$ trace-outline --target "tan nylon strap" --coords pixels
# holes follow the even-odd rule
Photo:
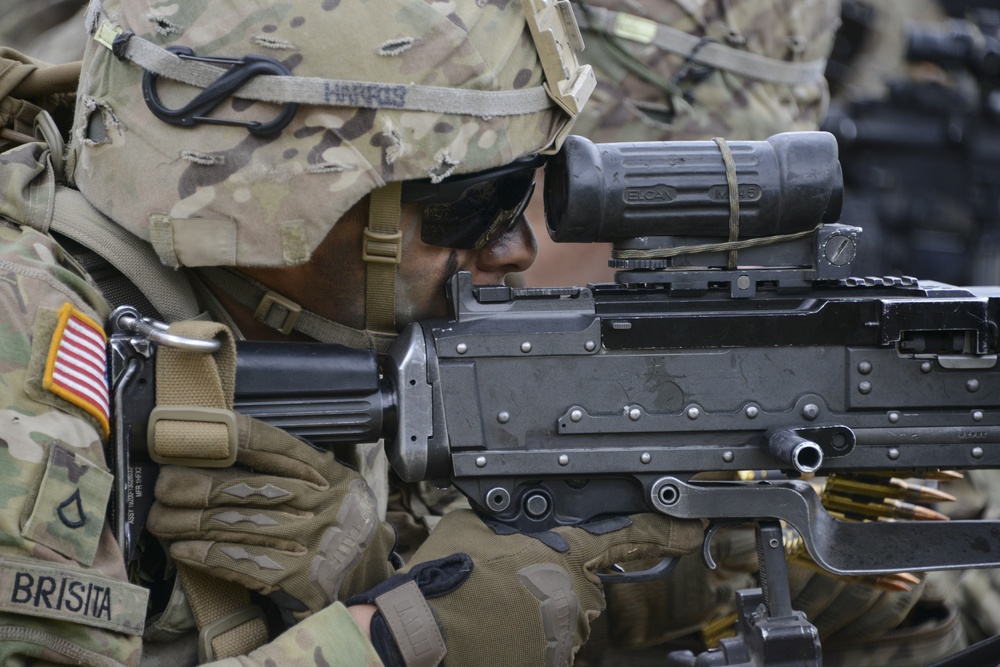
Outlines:
[[[375,603],[389,627],[406,667],[437,667],[443,660],[447,652],[446,645],[436,620],[424,597],[415,581],[411,581],[406,584],[383,594],[375,598]]]
[[[555,104],[543,86],[514,90],[473,90],[411,84],[388,84],[364,81],[336,80],[311,77],[260,75],[245,83],[239,90],[239,98],[280,104],[293,103],[326,106],[344,106],[379,109],[386,108],[488,117],[531,114],[549,109]],[[99,1],[92,0],[88,17],[94,39],[111,50],[116,39],[127,40],[123,48],[115,47],[115,53],[147,71],[200,88],[207,88],[228,70],[206,62],[182,58],[137,35],[126,33],[102,11]]]
[[[221,342],[220,350],[214,354],[191,352],[163,346],[158,347],[156,360],[157,368],[156,398],[157,408],[176,406],[232,410],[235,390],[236,347],[230,330],[218,322],[186,321],[172,325],[168,333],[206,340],[215,338]],[[250,606],[249,592],[242,586],[199,573],[188,566],[178,563],[178,571],[198,626],[202,633],[231,617],[241,614]],[[156,423],[153,446],[159,454],[180,458],[223,458],[223,450],[231,445],[225,425],[215,423],[162,420]],[[212,659],[246,654],[268,641],[267,627],[259,614],[209,638]]]
[[[401,260],[402,239],[399,229],[401,206],[401,182],[394,182],[373,191],[370,197],[369,218],[363,241],[362,256],[367,265],[365,317],[367,330],[395,333],[395,294],[396,268]]]
[[[790,62],[735,49],[715,42],[703,43],[704,39],[642,17],[588,5],[585,11],[577,7],[576,16],[581,29],[602,33],[642,44],[651,44],[663,50],[688,58],[694,62],[756,80],[792,86],[820,82],[824,76],[826,61]]]
[[[79,243],[101,256],[132,282],[167,321],[191,320],[200,313],[196,297],[183,272],[170,269],[162,264],[149,243],[135,236],[103,215],[76,190],[56,184],[54,202],[49,228]]]
[[[168,321],[192,319],[201,312],[195,295],[183,272],[176,271],[164,266],[148,243],[132,234],[106,217],[91,204],[75,189],[57,184],[54,170],[50,166],[45,179],[38,182],[38,192],[35,196],[48,204],[36,207],[39,215],[29,216],[19,222],[46,234],[53,231],[77,242],[102,257],[142,292],[157,311]]]
[[[223,343],[216,354],[196,353],[161,345],[157,352],[156,406],[158,410],[166,407],[203,408],[231,411],[233,407],[236,356],[235,343],[228,329],[220,323],[201,321],[186,321],[173,324],[168,332],[172,334],[207,340],[217,338]],[[149,444],[158,456],[170,458],[221,460],[231,457],[231,432],[224,423],[205,421],[189,421],[179,418],[159,420],[154,426],[154,441]]]
[[[228,617],[238,614],[250,606],[250,596],[246,588],[197,571],[186,565],[178,563],[178,569],[183,587],[199,629],[204,634],[205,629],[224,621]],[[202,657],[203,660],[217,660],[230,657],[245,655],[268,642],[269,636],[262,615],[253,615],[250,620],[208,638],[212,653]]]
[[[72,93],[76,91],[82,67],[82,60],[68,63],[52,65],[34,70],[13,89],[11,96],[25,99],[29,99],[45,95],[59,93]]]
[[[277,330],[283,330],[292,316],[287,307],[292,302],[276,294],[254,279],[228,267],[202,267],[195,270],[197,274],[242,305],[260,315],[255,318]],[[395,334],[358,330],[327,319],[301,308],[298,312],[291,328],[318,341],[341,344],[356,348],[373,350],[383,355],[395,339]]]

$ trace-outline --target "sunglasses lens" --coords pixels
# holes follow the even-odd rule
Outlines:
[[[527,169],[469,185],[455,201],[425,204],[422,211],[421,238],[424,243],[437,246],[461,249],[477,249],[483,247],[493,239],[507,232],[514,226],[528,204],[534,189],[534,169]]]

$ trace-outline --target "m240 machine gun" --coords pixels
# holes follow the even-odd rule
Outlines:
[[[403,481],[433,480],[457,486],[481,515],[526,532],[647,511],[711,521],[704,556],[717,529],[735,521],[757,525],[762,588],[740,594],[740,633],[696,664],[819,665],[820,651],[816,629],[790,606],[780,521],[794,528],[814,561],[830,573],[855,575],[1000,566],[1000,523],[981,521],[849,521],[831,516],[803,475],[895,471],[898,477],[926,471],[1000,467],[1000,368],[997,364],[1000,294],[905,278],[852,278],[851,268],[862,230],[838,223],[842,188],[835,137],[820,132],[776,135],[767,141],[598,144],[573,136],[546,167],[546,210],[550,234],[559,241],[613,241],[617,283],[561,288],[474,286],[468,273],[458,273],[448,284],[451,317],[408,325],[380,365],[373,354],[320,344],[241,343],[238,351],[236,408],[322,446],[383,439],[392,467]],[[128,351],[143,320],[121,309],[112,318],[123,366],[148,358]],[[120,456],[145,459],[141,409],[125,420]],[[738,471],[780,469],[785,478],[736,482]],[[608,575],[608,580],[642,581],[670,568],[663,562],[654,572]],[[694,656],[677,654],[668,665],[695,665]],[[137,396],[141,390],[125,386],[119,396]]]

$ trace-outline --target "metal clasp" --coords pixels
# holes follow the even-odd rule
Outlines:
[[[219,64],[230,65],[229,69],[187,104],[177,109],[169,109],[160,101],[156,85],[159,75],[148,70],[144,72],[142,83],[143,96],[148,108],[159,119],[170,124],[189,127],[202,123],[245,127],[254,136],[269,136],[277,133],[287,126],[297,112],[299,104],[290,102],[284,104],[280,113],[271,122],[247,121],[210,117],[209,113],[225,100],[235,95],[238,90],[251,79],[259,75],[290,76],[290,70],[277,60],[261,56],[248,55],[238,59],[198,56],[188,47],[174,45],[166,49],[183,59]]]
[[[113,311],[109,319],[109,324],[113,334],[125,334],[130,333],[137,334],[137,338],[133,338],[130,342],[140,353],[151,343],[192,352],[211,354],[217,352],[220,348],[220,342],[216,340],[206,340],[166,333],[170,325],[148,318],[144,318],[139,315],[138,311],[129,306],[121,306]],[[147,359],[150,354],[142,353]]]

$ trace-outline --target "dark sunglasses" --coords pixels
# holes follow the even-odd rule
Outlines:
[[[546,162],[544,157],[536,155],[519,159],[505,166],[472,174],[449,177],[436,184],[426,180],[403,181],[400,200],[404,203],[422,205],[421,238],[424,243],[435,246],[458,249],[478,249],[512,229],[523,213],[533,195],[535,170]]]

